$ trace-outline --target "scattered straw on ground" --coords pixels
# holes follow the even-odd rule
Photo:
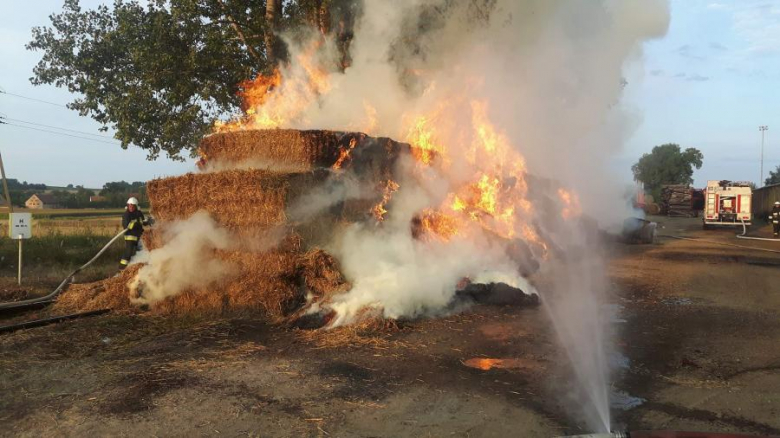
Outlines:
[[[53,307],[55,312],[71,313],[104,309],[110,308],[117,312],[132,312],[137,310],[131,303],[127,287],[127,283],[135,277],[141,265],[132,265],[115,276],[107,279],[91,283],[70,285],[59,297]]]
[[[154,313],[166,315],[186,314],[197,315],[217,315],[225,313],[255,312],[267,316],[271,320],[277,322],[299,310],[304,305],[307,289],[318,297],[325,297],[349,289],[348,285],[339,271],[336,260],[320,248],[301,254],[298,239],[291,239],[275,249],[263,252],[227,251],[215,251],[215,257],[225,261],[234,269],[234,274],[203,290],[190,290],[152,304],[149,309]],[[117,312],[136,312],[140,309],[131,302],[128,284],[136,275],[142,265],[132,265],[118,276],[94,283],[72,285],[59,297],[54,309],[63,312],[75,312],[110,308]]]
[[[317,330],[296,330],[296,335],[304,342],[311,345],[316,349],[322,349],[346,347],[358,348],[367,347],[379,350],[387,350],[409,346],[404,342],[390,339],[392,335],[400,330],[396,321],[373,316],[351,325],[329,329],[325,328]]]

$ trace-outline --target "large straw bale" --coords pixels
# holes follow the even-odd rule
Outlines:
[[[344,151],[349,151],[350,158],[344,161],[344,168],[350,167],[350,162],[359,162],[362,169],[376,171],[375,167],[389,168],[399,154],[410,150],[410,146],[387,138],[374,138],[362,133],[314,130],[303,131],[287,129],[273,129],[269,130],[246,130],[213,134],[202,139],[198,151],[204,163],[219,163],[221,169],[232,164],[240,167],[247,163],[262,163],[273,171],[275,165],[281,170],[293,168],[304,170],[333,167],[337,162]]]
[[[338,158],[340,141],[348,145],[351,138],[356,138],[356,134],[347,135],[341,132],[312,130],[308,131],[303,131],[288,129],[272,129],[270,130],[246,130],[213,134],[206,137],[201,141],[198,151],[200,156],[208,162],[215,161],[236,163],[249,160],[260,160],[279,163],[315,167],[330,167]]]
[[[274,174],[260,170],[228,170],[214,173],[187,174],[182,176],[150,181],[147,185],[153,215],[161,222],[185,219],[200,210],[206,210],[219,224],[228,228],[249,228],[262,229],[285,223],[285,209],[287,205],[328,178],[330,172],[324,171],[287,174]]]

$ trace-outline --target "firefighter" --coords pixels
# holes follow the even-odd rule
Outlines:
[[[122,226],[127,230],[125,234],[125,248],[123,257],[120,261],[120,269],[124,269],[128,264],[137,251],[139,246],[139,241],[143,232],[143,226],[151,223],[145,219],[143,213],[139,210],[138,201],[134,196],[127,200],[126,210],[123,215]]]
[[[780,201],[774,202],[774,207],[769,218],[772,222],[773,228],[773,233],[775,238],[780,237]]]

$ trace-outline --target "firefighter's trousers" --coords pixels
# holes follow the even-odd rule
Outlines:
[[[124,269],[129,263],[132,258],[136,253],[138,249],[138,240],[125,240],[125,247],[123,257],[120,261],[120,269]]]

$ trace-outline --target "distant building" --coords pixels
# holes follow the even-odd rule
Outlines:
[[[25,203],[26,208],[31,209],[48,209],[61,208],[56,199],[52,194],[33,194]]]
[[[107,200],[108,199],[104,196],[94,195],[96,196],[90,196],[89,201],[91,203],[95,203],[106,202]]]

